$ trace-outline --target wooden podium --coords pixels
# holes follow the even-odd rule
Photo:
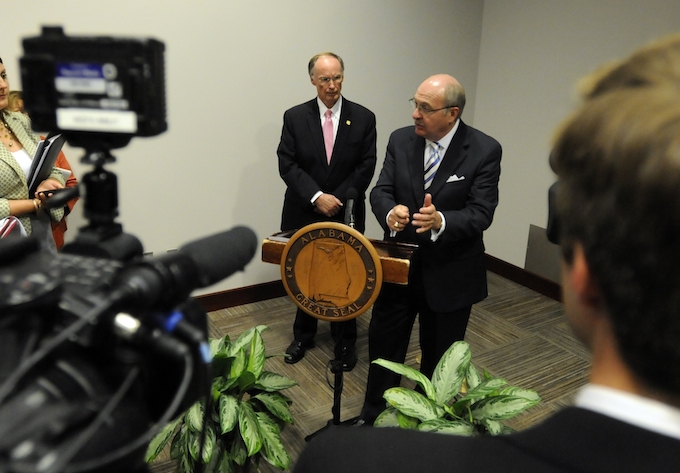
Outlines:
[[[289,296],[301,310],[318,319],[333,322],[343,322],[359,316],[372,306],[380,291],[383,282],[407,285],[411,258],[417,245],[367,239],[355,229],[338,222],[317,222],[296,230],[277,233],[265,239],[262,245],[262,261],[280,265],[283,285]],[[343,378],[341,342],[338,338],[334,352],[335,358],[331,363],[331,370],[335,375],[333,417],[321,431],[332,425],[340,425],[340,409]],[[310,440],[316,433],[305,438]]]
[[[379,240],[369,239],[379,256],[383,273],[383,282],[406,285],[408,282],[408,277],[412,255],[417,245],[401,243]],[[264,239],[262,246],[262,261],[267,263],[280,264],[284,249],[290,238],[296,231],[292,231],[280,232]]]

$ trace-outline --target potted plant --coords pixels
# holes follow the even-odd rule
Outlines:
[[[264,343],[260,333],[268,328],[262,325],[245,331],[233,343],[228,336],[210,341],[212,360],[211,364],[213,375],[211,408],[207,420],[202,458],[205,473],[225,473],[235,471],[237,464],[243,472],[252,464],[256,466],[262,458],[281,470],[289,468],[291,459],[281,441],[280,432],[286,423],[293,424],[293,419],[289,408],[291,400],[279,392],[298,384],[292,379],[264,370],[266,356]],[[170,457],[176,461],[178,473],[193,473],[193,463],[198,460],[205,408],[204,401],[199,401],[165,427],[152,441],[148,448],[146,458],[147,462],[153,461],[170,441]]]
[[[403,364],[380,359],[373,362],[410,379],[419,385],[424,394],[411,389],[400,387],[391,388],[385,391],[384,395],[389,407],[379,415],[373,425],[382,427],[397,427],[427,431],[466,435],[487,434],[495,435],[513,431],[501,422],[514,416],[540,403],[540,398],[536,391],[510,386],[503,379],[490,376],[485,370],[483,378],[470,361],[471,355],[469,344],[463,341],[457,341],[444,354],[437,365],[430,380],[418,371]]]

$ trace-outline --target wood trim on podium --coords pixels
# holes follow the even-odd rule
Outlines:
[[[195,297],[207,312],[270,299],[285,296],[286,292],[281,281],[277,280],[269,282]],[[489,255],[486,256],[487,269],[499,275],[560,302],[561,299],[561,288],[559,284]]]

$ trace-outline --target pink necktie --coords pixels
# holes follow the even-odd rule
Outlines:
[[[325,145],[327,159],[327,163],[330,164],[331,157],[333,148],[333,123],[331,117],[332,113],[330,109],[325,112],[325,121],[323,125],[323,133]]]

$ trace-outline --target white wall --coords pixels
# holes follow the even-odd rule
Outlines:
[[[35,1],[25,0],[4,6],[5,23],[0,51],[14,85],[20,87],[17,61],[21,54],[20,38],[39,34],[41,24],[63,25],[68,35],[152,36],[166,43],[166,73],[169,131],[157,137],[133,139],[129,146],[113,153],[119,161],[108,168],[119,176],[120,220],[125,231],[141,238],[146,251],[163,252],[191,240],[244,223],[253,228],[261,239],[279,230],[284,185],[278,174],[276,153],[284,110],[316,96],[305,69],[311,55],[329,49],[341,55],[347,64],[343,95],[372,109],[377,114],[379,168],[390,131],[411,123],[409,101],[420,82],[432,73],[454,73],[467,88],[472,100],[467,116],[473,118],[483,4],[481,0],[430,1],[400,0],[373,1],[365,0],[253,0],[242,2],[223,0],[117,0],[113,3],[84,0]],[[280,279],[279,267],[259,262],[259,253],[245,271],[203,292],[210,292]],[[77,148],[66,154],[80,176],[88,169],[77,163],[83,152]],[[368,237],[381,238],[381,232],[373,216],[368,216]],[[82,206],[77,206],[66,237],[74,237]],[[151,169],[163,169],[160,175],[151,174]]]
[[[523,268],[530,223],[545,228],[547,220],[547,190],[555,178],[547,163],[553,131],[576,104],[575,85],[577,80],[606,61],[625,57],[636,48],[658,36],[680,31],[680,1],[671,0],[485,0],[475,120],[475,126],[498,139],[504,147],[500,185],[500,199],[494,222],[485,235],[487,253]]]
[[[546,191],[553,179],[546,162],[553,130],[572,108],[574,81],[609,58],[622,57],[649,39],[675,31],[680,23],[680,3],[676,0],[349,0],[251,0],[245,3],[225,0],[119,0],[110,3],[87,0],[26,0],[5,5],[5,17],[15,19],[4,24],[0,51],[15,86],[19,86],[17,61],[21,54],[20,38],[39,34],[41,24],[62,24],[71,35],[153,36],[165,42],[169,131],[155,138],[134,139],[130,145],[114,153],[119,161],[109,168],[119,176],[121,221],[126,232],[139,236],[147,250],[157,254],[188,241],[241,224],[249,225],[262,238],[278,230],[284,186],[277,174],[276,152],[284,110],[315,95],[306,73],[307,59],[319,51],[332,50],[343,56],[347,65],[343,95],[372,109],[378,117],[378,172],[390,131],[411,123],[408,100],[424,77],[441,71],[455,75],[465,87],[469,97],[464,120],[498,139],[504,147],[499,205],[494,222],[485,237],[489,254],[523,267],[529,225],[546,226]],[[258,254],[246,271],[202,292],[210,292],[280,279],[278,267],[260,262]],[[381,233],[372,215],[367,216],[367,236],[380,239]],[[87,169],[78,164],[81,149],[67,152],[80,176]],[[77,205],[67,237],[73,237],[81,222]],[[161,175],[151,175],[151,169],[163,168]]]

